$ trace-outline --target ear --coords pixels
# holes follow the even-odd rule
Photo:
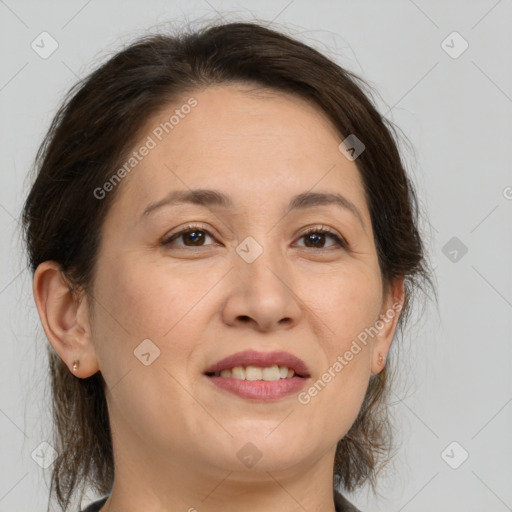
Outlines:
[[[74,375],[81,378],[89,377],[99,370],[98,362],[92,341],[88,313],[88,304],[85,296],[80,300],[71,290],[59,265],[52,261],[45,261],[38,266],[33,276],[33,293],[39,316],[46,336],[58,355]],[[73,372],[73,361],[79,361],[78,368]]]
[[[384,369],[386,362],[386,358],[392,343],[393,339],[404,304],[405,298],[403,282],[403,277],[395,279],[385,290],[382,307],[379,318],[375,325],[377,332],[373,340],[373,346],[371,366],[371,370],[372,374],[378,374]]]

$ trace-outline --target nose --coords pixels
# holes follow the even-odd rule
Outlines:
[[[301,303],[294,287],[293,272],[278,249],[265,248],[261,254],[253,261],[243,257],[243,250],[234,259],[235,267],[229,276],[228,295],[223,306],[222,316],[225,323],[231,326],[248,326],[262,332],[292,328],[299,320],[301,312]]]

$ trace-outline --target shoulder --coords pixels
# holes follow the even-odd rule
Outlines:
[[[336,510],[336,512],[363,512],[357,508],[352,504],[341,494],[335,490],[334,493],[334,499]]]
[[[81,512],[98,512],[103,505],[104,505],[108,498],[108,496],[107,496],[103,498],[90,504],[87,508],[83,509],[83,511]]]

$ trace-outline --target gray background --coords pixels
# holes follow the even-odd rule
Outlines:
[[[71,85],[127,42],[151,29],[165,28],[165,23],[213,19],[218,11],[226,20],[261,19],[274,22],[370,81],[380,95],[375,98],[382,113],[398,125],[411,141],[416,153],[404,153],[418,191],[425,217],[422,226],[439,287],[439,309],[429,304],[406,335],[401,352],[402,380],[394,391],[392,407],[397,423],[400,448],[395,462],[382,477],[377,500],[365,488],[348,498],[365,511],[512,511],[512,319],[512,173],[511,169],[512,103],[512,5],[512,1],[302,1],[151,1],[141,2],[85,1],[39,2],[0,0],[0,157],[1,161],[0,216],[1,235],[0,302],[2,333],[0,368],[0,512],[46,511],[48,472],[36,462],[50,436],[45,339],[32,298],[31,279],[20,247],[18,215],[30,182],[27,176],[37,148],[63,96]],[[58,42],[58,49],[45,60],[30,47],[45,30]],[[470,47],[459,55],[466,40]]]

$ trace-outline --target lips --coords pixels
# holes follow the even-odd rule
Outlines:
[[[267,352],[260,352],[253,350],[248,350],[231,355],[217,362],[213,365],[207,368],[204,373],[207,375],[212,375],[223,370],[230,369],[239,366],[246,367],[250,365],[264,368],[276,365],[281,366],[285,366],[293,370],[298,377],[309,377],[310,373],[306,364],[299,358],[289,353],[281,351]]]

